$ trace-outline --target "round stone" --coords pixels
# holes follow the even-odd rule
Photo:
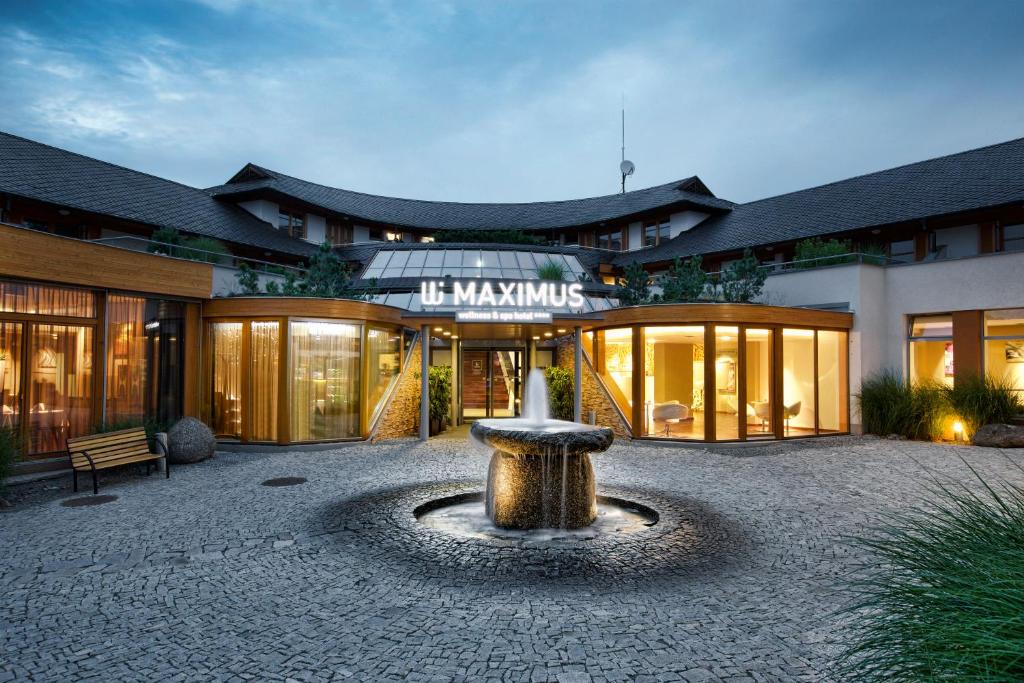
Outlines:
[[[185,417],[173,425],[168,432],[168,455],[170,462],[179,464],[194,463],[207,459],[213,456],[216,446],[216,440],[212,431],[201,421],[192,417]]]
[[[486,513],[497,527],[508,529],[527,529],[546,528],[577,529],[588,526],[596,519],[597,513],[595,478],[590,459],[586,453],[575,455],[563,455],[557,452],[544,455],[514,454],[499,450],[494,452],[489,467],[486,500]]]

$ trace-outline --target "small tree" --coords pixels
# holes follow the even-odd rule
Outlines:
[[[180,256],[179,251],[176,246],[182,244],[182,236],[176,229],[169,227],[162,227],[153,231],[151,235],[151,240],[162,244],[150,244],[147,250],[151,253],[164,254],[170,256]]]
[[[548,390],[551,416],[555,419],[572,421],[574,417],[574,382],[573,371],[567,368],[556,366],[547,367],[544,372]]]
[[[750,249],[745,250],[742,258],[726,267],[721,273],[719,285],[723,300],[727,302],[750,302],[761,294],[768,272],[762,268]]]
[[[328,243],[324,242],[320,246],[310,262],[303,285],[305,294],[309,296],[331,298],[362,298],[355,295],[350,266],[336,254]]]
[[[635,261],[625,268],[623,281],[616,290],[616,296],[622,306],[640,305],[647,302],[651,299],[649,275],[642,265]]]
[[[701,266],[702,258],[699,254],[684,262],[679,257],[675,258],[671,266],[658,282],[662,289],[662,301],[666,303],[684,303],[698,301],[703,297],[708,285],[708,276]]]
[[[453,369],[449,366],[431,366],[428,371],[428,396],[429,414],[431,422],[431,433],[438,433],[444,430],[450,414],[452,390]]]
[[[251,296],[260,294],[258,275],[247,263],[242,262],[235,276],[241,289],[241,294]]]

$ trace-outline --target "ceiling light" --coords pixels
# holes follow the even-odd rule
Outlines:
[[[566,333],[566,328],[560,328],[556,331],[561,334]]]
[[[546,337],[552,337],[553,335],[553,333],[549,332],[545,332],[544,335]]]
[[[451,332],[447,331],[446,330],[443,334],[446,336],[451,336]]]
[[[532,336],[532,339],[535,340],[539,340],[540,338],[541,337],[534,335],[536,336]]]
[[[451,339],[459,339],[459,335],[453,335],[452,334]]]
[[[435,327],[434,330],[436,332],[441,332],[443,328],[441,327]]]

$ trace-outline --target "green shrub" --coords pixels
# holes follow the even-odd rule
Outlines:
[[[246,263],[242,261],[235,275],[243,295],[253,296],[260,294],[258,274]]]
[[[862,255],[862,262],[866,264],[881,265],[886,265],[888,258],[888,252],[884,245],[876,243],[869,243],[860,247],[859,251]]]
[[[555,419],[572,421],[574,417],[574,376],[573,371],[567,368],[556,366],[545,368],[544,373],[548,391],[551,416]]]
[[[429,403],[429,413],[431,421],[447,422],[450,412],[451,404],[453,371],[450,366],[430,366],[428,377]]]
[[[440,230],[434,233],[434,243],[476,243],[499,244],[521,244],[534,245],[541,244],[541,241],[520,231],[512,230],[486,230],[453,229],[449,230]]]
[[[6,480],[10,475],[16,462],[24,451],[24,445],[20,434],[15,428],[7,427],[2,427],[0,430],[0,493],[4,490]]]
[[[708,285],[708,276],[701,266],[702,260],[701,255],[696,255],[684,262],[679,257],[675,257],[672,264],[664,274],[658,279],[658,283],[662,290],[660,301],[664,303],[687,303],[697,301],[706,296]]]
[[[1007,484],[996,487],[982,482],[984,493],[976,494],[965,488],[938,488],[934,504],[894,519],[877,537],[858,541],[875,555],[869,575],[854,586],[855,600],[850,609],[855,636],[851,645],[843,654],[836,673],[850,681],[1024,681],[1024,489]]]
[[[624,270],[624,277],[622,282],[618,287],[615,294],[620,306],[631,306],[644,304],[650,302],[651,298],[650,287],[650,276],[644,267],[636,261],[632,261]]]
[[[718,287],[723,301],[744,303],[751,302],[761,294],[768,273],[767,269],[762,267],[753,253],[749,248],[744,250],[743,257],[725,267],[719,275]]]
[[[987,424],[1005,423],[1023,410],[1024,406],[1017,394],[1008,382],[993,377],[969,374],[957,378],[953,387],[943,387],[944,399],[952,415],[960,420],[964,427],[965,436],[970,439],[978,428]]]
[[[181,242],[181,246],[178,250],[180,257],[191,260],[215,264],[220,263],[223,257],[229,254],[227,247],[220,241],[212,238],[200,236],[185,239]]]
[[[182,236],[175,228],[163,227],[153,231],[151,235],[151,240],[163,244],[151,244],[148,248],[149,253],[160,253],[172,256],[179,256],[178,249],[174,246],[167,245],[180,245],[182,241]]]
[[[856,396],[859,403],[864,433],[886,436],[896,434],[910,439],[935,440],[941,436],[943,419],[948,413],[941,389],[935,384],[925,384],[912,386],[895,370],[884,370],[863,380],[860,393]]]
[[[794,261],[808,261],[796,264],[796,268],[814,268],[827,265],[832,265],[851,261],[852,257],[848,256],[852,250],[850,240],[840,240],[832,239],[824,240],[814,237],[802,240],[795,245]]]
[[[564,279],[565,271],[565,265],[549,259],[542,263],[538,263],[538,277],[542,280],[549,280],[560,281]]]

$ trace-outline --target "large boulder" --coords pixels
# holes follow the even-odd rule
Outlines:
[[[973,438],[973,445],[1000,448],[1024,448],[1024,426],[1020,426],[1008,424],[989,424],[978,429]]]
[[[212,431],[201,421],[192,417],[184,417],[172,426],[168,432],[168,446],[170,462],[179,464],[199,462],[213,456],[216,445],[216,440]]]

